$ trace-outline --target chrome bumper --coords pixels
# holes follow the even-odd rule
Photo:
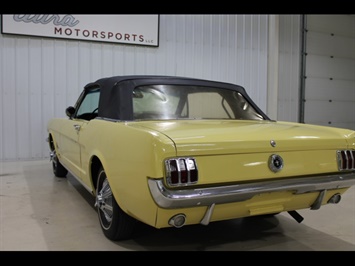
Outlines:
[[[355,184],[355,171],[348,173],[341,173],[330,175],[291,178],[279,180],[266,181],[214,187],[203,188],[172,190],[165,186],[162,179],[149,179],[148,182],[150,190],[154,200],[159,207],[170,209],[200,206],[212,206],[219,204],[244,201],[250,199],[254,196],[260,194],[281,191],[294,191],[294,194],[299,194],[318,191],[323,193],[327,190],[346,188]]]

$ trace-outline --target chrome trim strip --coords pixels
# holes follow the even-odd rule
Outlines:
[[[95,196],[95,194],[96,192],[89,186],[84,183],[83,180],[76,175],[67,168],[68,171],[71,176],[79,183],[90,193]]]
[[[349,187],[355,184],[355,171],[348,173],[343,173],[328,175],[301,177],[250,183],[230,185],[205,188],[191,188],[175,190],[167,188],[164,184],[162,179],[148,179],[149,188],[154,200],[159,207],[168,209],[194,207],[195,206],[210,206],[214,204],[219,204],[244,201],[249,199],[256,195],[263,193],[267,193],[279,191],[294,191],[295,194],[300,194],[317,191],[321,192],[323,190],[336,189]]]

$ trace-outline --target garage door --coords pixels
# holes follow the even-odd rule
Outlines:
[[[304,103],[304,121],[305,123],[355,129],[355,15],[307,15],[305,24],[306,30],[305,56]]]

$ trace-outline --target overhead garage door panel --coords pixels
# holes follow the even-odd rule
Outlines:
[[[316,32],[308,30],[307,35],[307,53],[317,55],[330,55],[336,58],[338,57],[349,58],[355,58],[354,39],[350,37],[344,36],[339,35],[335,36],[331,34]]]
[[[315,124],[339,127],[346,128],[350,128],[354,125],[355,121],[354,115],[355,113],[355,107],[353,103],[349,101],[347,102],[333,101],[311,100],[307,100],[305,104],[306,108],[305,109],[305,115],[308,119],[304,122],[310,124]],[[320,114],[318,110],[323,110]]]
[[[305,59],[304,94],[304,122],[307,123],[354,129],[355,131],[355,16],[351,15],[307,15],[306,26],[307,32],[306,36]]]
[[[355,85],[355,81],[349,80],[331,80],[323,78],[309,77],[305,80],[307,88],[306,97],[307,101],[311,100],[334,101],[341,101],[348,102],[348,101],[352,102],[355,98],[355,91],[354,89]]]
[[[354,80],[355,66],[355,62],[353,59],[343,58],[332,58],[329,56],[323,56],[307,54],[306,78],[313,77],[320,77],[325,78],[331,80],[337,79]]]
[[[339,15],[307,15],[307,29],[313,31],[328,33],[332,33],[338,35],[346,36],[350,36],[354,35],[354,21],[355,15],[345,15],[341,14]]]

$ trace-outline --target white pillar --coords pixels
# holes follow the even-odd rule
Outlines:
[[[267,115],[272,119],[277,120],[278,102],[278,77],[279,47],[279,15],[269,15],[269,19],[268,42],[268,63],[267,78],[268,82],[267,87]]]

